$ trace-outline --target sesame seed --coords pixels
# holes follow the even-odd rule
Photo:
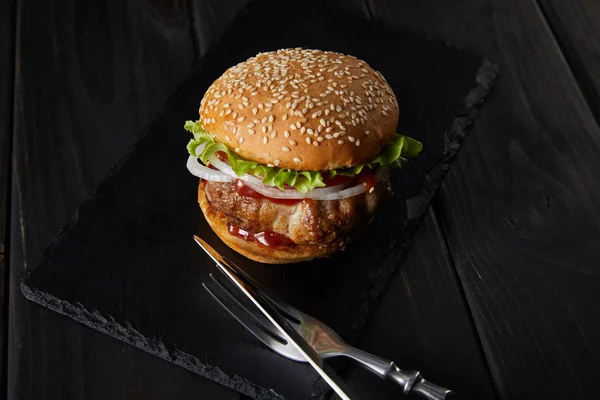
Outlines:
[[[237,147],[233,150],[237,153],[239,153],[240,149]]]
[[[327,139],[331,139],[334,137],[330,134],[326,134],[325,137]]]
[[[248,129],[248,133],[251,135],[252,135],[256,132],[252,129]]]
[[[309,128],[309,129],[306,130],[306,131],[309,135],[313,135],[314,133],[314,131],[313,130]]]
[[[338,140],[338,144],[341,145],[342,145],[346,142],[343,140]]]
[[[262,133],[266,133],[267,131],[267,127],[266,126],[262,126],[261,131],[262,129]]]
[[[279,159],[276,159],[276,161],[275,159],[273,163],[276,167],[277,166],[280,164],[280,160]]]
[[[227,141],[231,141],[231,138],[229,136],[225,136],[225,138]]]
[[[365,135],[368,136],[370,135],[370,131],[368,129],[366,132],[365,130]]]
[[[384,110],[381,111],[382,115],[386,116],[390,115]]]
[[[272,123],[273,122],[274,122],[275,117],[272,115],[271,114],[268,118],[268,121]]]
[[[318,142],[321,142],[325,140],[325,138],[320,136],[317,138]]]
[[[242,137],[241,136],[238,140],[239,144],[242,144],[244,142],[244,138]]]
[[[303,134],[306,132],[306,128],[304,126],[300,129],[300,133]]]
[[[255,106],[252,110],[253,114],[256,115],[257,115],[258,111],[258,110]]]
[[[251,124],[250,122],[247,126],[247,128],[252,128],[256,125],[255,124],[251,122]]]
[[[306,141],[308,145],[309,144],[310,146],[311,142],[311,138],[310,137],[306,137]]]
[[[289,138],[290,134],[289,131],[285,130],[284,132],[284,136],[287,138]]]
[[[291,151],[290,150],[288,147],[284,146],[280,149],[282,149],[282,151],[287,152]]]
[[[354,143],[356,140],[353,136],[349,136],[348,139],[349,141]]]
[[[263,143],[266,144],[268,143],[268,139],[265,135],[265,137],[263,137]]]
[[[302,160],[300,158],[296,157],[294,157],[293,160],[295,163],[300,163]]]
[[[317,147],[321,145],[320,144],[318,141],[313,141],[312,144]]]
[[[356,142],[356,145],[357,147],[360,146],[360,140],[359,138]]]
[[[285,120],[283,121],[287,120],[288,116],[289,115],[285,114],[282,116],[282,120]]]
[[[341,112],[342,111],[342,107],[339,105],[338,104],[335,108],[335,109],[337,112]]]
[[[245,118],[246,117],[242,116],[237,119],[238,122],[242,122]]]

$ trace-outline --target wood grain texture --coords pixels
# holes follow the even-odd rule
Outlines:
[[[11,367],[18,370],[18,375],[11,377],[7,399],[74,399],[97,400],[114,399],[141,400],[202,399],[239,400],[238,394],[231,390],[199,377],[180,368],[90,329],[68,318],[27,301],[19,307],[23,317],[19,318],[20,325],[11,343],[20,350]],[[13,228],[13,240],[19,237],[18,227]],[[21,254],[15,254],[15,258],[20,259]]]
[[[207,389],[206,398],[238,398],[235,393],[186,374],[161,361],[38,307],[25,300],[19,288],[19,279],[62,225],[72,216],[77,206],[93,189],[157,112],[163,108],[164,101],[188,73],[193,62],[193,49],[186,5],[183,1],[37,2],[25,0],[19,1],[15,112],[14,169],[10,272],[10,346],[8,380],[9,398],[22,399],[92,398],[105,399],[168,399],[177,394],[191,396]]]
[[[600,256],[599,187],[600,132],[593,115],[536,2],[501,0],[485,2],[463,1],[450,8],[435,0],[417,2],[390,2],[372,1],[378,19],[390,25],[400,25],[449,40],[487,55],[499,64],[504,73],[488,104],[476,122],[474,133],[461,151],[445,182],[438,207],[454,261],[474,317],[493,376],[502,398],[590,398],[595,397],[600,355],[600,324],[593,309],[600,301],[598,260]]]
[[[454,268],[449,259],[444,238],[431,208],[424,218],[401,262],[399,270],[395,273],[388,289],[377,309],[371,317],[359,344],[360,348],[393,360],[403,369],[418,369],[426,379],[447,386],[467,399],[491,399],[496,397],[489,369],[477,339],[477,333],[464,299]],[[348,378],[351,386],[359,398],[384,400],[398,399],[400,388],[390,382],[383,382],[362,368],[355,368]]]
[[[9,290],[8,257],[8,236],[9,216],[10,180],[11,170],[10,166],[11,150],[13,102],[13,96],[14,44],[14,28],[15,1],[5,1],[0,4],[0,393],[6,394],[7,350],[8,322],[8,294]]]
[[[229,0],[225,1],[219,0],[189,0],[191,16],[193,17],[193,34],[198,56],[200,57],[207,53],[213,44],[214,45],[230,23],[237,14],[250,0]]]
[[[600,41],[594,39],[600,37],[600,3],[596,1],[582,0],[574,0],[567,2],[556,0],[536,0],[569,66],[577,81],[582,92],[595,116],[596,121],[600,121]]]

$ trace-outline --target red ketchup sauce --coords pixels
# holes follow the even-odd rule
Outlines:
[[[369,170],[365,168],[363,168],[363,169],[354,179],[354,180],[353,184],[358,185],[358,184],[362,184],[366,186],[367,188],[367,192],[371,193],[372,189],[376,186],[377,181],[375,175]]]
[[[234,225],[230,224],[228,227],[228,232],[232,235],[248,241],[254,242],[260,246],[271,248],[287,247],[291,247],[295,246],[295,243],[285,235],[270,231],[266,231],[254,233],[244,230]]]

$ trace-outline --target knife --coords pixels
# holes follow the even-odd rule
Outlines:
[[[202,239],[194,235],[194,239],[199,246],[210,256],[217,266],[261,312],[281,333],[284,338],[295,347],[298,351],[329,385],[343,400],[350,400],[349,391],[345,384],[336,377],[329,374],[323,369],[323,360],[314,350],[287,322],[283,316],[281,316],[277,310],[267,302],[260,300],[260,296],[256,291],[251,284],[248,283],[245,277],[237,273],[236,269],[229,264],[222,256]]]

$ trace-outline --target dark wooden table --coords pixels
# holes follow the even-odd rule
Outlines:
[[[394,358],[424,371],[432,380],[452,384],[470,398],[597,398],[597,381],[600,376],[600,166],[600,3],[589,0],[500,0],[447,2],[438,0],[354,0],[337,2],[347,10],[396,29],[406,29],[440,38],[488,57],[500,65],[501,76],[430,209],[360,344],[364,349],[383,354],[385,340],[399,340],[408,344]],[[0,201],[1,377],[9,399],[239,399],[243,396],[27,301],[20,292],[19,279],[34,264],[44,248],[154,116],[197,61],[216,40],[245,0],[144,1],[58,1],[4,0],[0,5]],[[358,393],[380,383],[357,370],[349,376]],[[387,319],[396,311],[402,323],[390,330]]]

